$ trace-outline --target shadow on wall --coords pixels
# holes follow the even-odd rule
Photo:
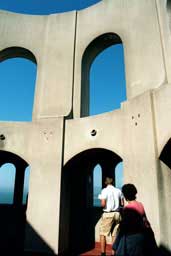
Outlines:
[[[28,222],[26,222],[25,225],[25,229],[27,232],[27,236],[25,239],[25,252],[22,254],[25,256],[37,256],[42,255],[46,256],[51,255],[55,255],[54,251],[50,248],[50,247],[40,236]],[[47,227],[47,231],[48,233],[48,229]]]
[[[24,254],[24,247],[31,248],[32,251],[35,250],[37,256],[37,251],[42,252],[54,254],[52,250],[46,243],[26,221],[26,217],[27,201],[23,205],[23,195],[24,181],[25,171],[28,166],[27,162],[19,156],[11,152],[5,151],[0,150],[0,167],[6,163],[9,163],[14,165],[16,169],[16,172],[14,185],[13,204],[0,204],[0,255],[14,255],[15,252],[20,255]],[[25,242],[25,230],[27,234],[27,239]]]
[[[160,154],[159,158],[165,165],[171,169],[171,160],[170,156],[171,148],[171,138],[169,138],[169,139],[165,145],[164,146]],[[168,250],[165,246],[161,245],[159,247],[159,253],[160,251],[159,255],[162,256],[171,256],[171,251]],[[163,194],[165,190],[164,190],[163,186],[161,189],[162,201],[166,200],[165,199],[165,195]],[[161,183],[163,179],[162,178],[162,173],[160,170],[160,183]],[[163,221],[162,226],[166,228],[164,225],[166,225],[164,221]],[[170,8],[171,6],[171,1],[168,1]],[[167,203],[164,204],[167,206]],[[162,206],[162,210],[164,209]],[[161,219],[163,220],[163,218]]]
[[[52,250],[40,237],[30,225],[30,224],[26,222],[26,205],[20,207],[16,207],[13,205],[0,205],[0,254],[5,255],[14,255],[16,251],[17,255],[33,255],[33,252],[24,252],[25,228],[26,230],[27,228],[27,233],[29,238],[26,242],[30,247],[31,248],[38,248],[34,250],[37,254],[37,252],[45,252],[54,255],[53,251]]]
[[[164,247],[165,246],[160,245],[159,250],[159,256],[171,256],[171,251],[170,251]]]
[[[171,150],[170,152],[171,148],[171,138],[169,138],[169,139],[163,148],[161,153],[159,157],[160,160],[163,161],[171,170],[171,161],[170,154]]]
[[[13,205],[0,205],[0,252],[5,252],[5,253],[13,251],[20,251],[23,246],[24,228],[25,218],[25,214],[23,214],[25,211],[24,207],[16,209]]]

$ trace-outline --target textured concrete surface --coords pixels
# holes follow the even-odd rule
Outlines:
[[[28,58],[37,63],[37,75],[32,122],[0,122],[1,133],[5,135],[5,140],[0,140],[0,151],[9,151],[19,156],[27,162],[31,169],[27,213],[27,221],[25,243],[25,251],[31,251],[57,253],[64,253],[78,245],[84,247],[86,236],[91,239],[87,243],[87,249],[93,244],[95,237],[98,242],[98,222],[101,213],[92,209],[93,187],[93,167],[100,162],[102,166],[102,180],[106,174],[112,173],[119,160],[124,162],[124,181],[134,183],[138,188],[138,199],[144,203],[146,211],[155,233],[158,244],[171,251],[170,208],[168,204],[171,197],[171,173],[169,168],[158,159],[164,147],[171,136],[171,123],[169,118],[171,111],[171,50],[170,46],[171,40],[171,10],[169,1],[151,0],[138,1],[134,0],[104,0],[99,3],[82,11],[44,16],[37,16],[0,12],[0,61],[17,56]],[[88,116],[89,68],[95,56],[108,46],[123,42],[124,50],[127,96],[128,100],[122,104],[121,109],[91,117]],[[78,199],[78,205],[74,202]]]

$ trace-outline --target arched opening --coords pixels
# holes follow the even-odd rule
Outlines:
[[[100,200],[98,199],[98,195],[100,194],[102,187],[102,169],[100,165],[98,164],[94,167],[93,172],[93,206],[96,207],[101,207]],[[115,187],[119,188],[120,190],[123,185],[123,162],[119,162],[115,167],[114,172],[114,183]]]
[[[16,174],[16,170],[14,165],[13,164],[5,163],[7,164],[3,164],[0,169],[0,204],[13,204],[14,194],[15,178]]]
[[[0,203],[0,227],[1,225],[0,234],[0,251],[9,250],[9,243],[13,250],[17,249],[22,248],[23,244],[25,224],[26,219],[25,218],[25,213],[26,207],[22,205],[23,195],[24,177],[25,171],[28,165],[26,161],[17,155],[11,152],[0,150],[0,167],[3,168],[3,172],[1,174],[1,184],[0,182],[1,187],[9,190],[12,196],[10,198],[10,203]],[[6,176],[6,175],[9,170],[9,175]],[[11,176],[10,174],[12,174],[12,178]],[[7,185],[8,182],[8,187]]]
[[[100,200],[98,199],[98,195],[100,194],[102,186],[102,169],[100,165],[98,164],[94,167],[93,174],[93,206],[101,207],[100,206]]]
[[[67,162],[63,169],[62,175],[61,188],[61,195],[60,218],[60,248],[65,248],[65,250],[71,251],[76,254],[86,251],[93,248],[95,240],[96,233],[95,232],[95,228],[101,215],[101,208],[97,207],[93,207],[93,180],[92,178],[94,169],[97,165],[101,165],[102,179],[102,187],[104,187],[104,181],[106,176],[109,175],[114,177],[114,170],[117,164],[122,161],[121,157],[109,150],[98,148],[87,150],[80,153]]]
[[[34,96],[36,75],[37,69],[36,60],[33,54],[29,51],[23,48],[17,47],[10,47],[0,52],[0,63],[1,61],[0,70],[0,88],[1,92],[0,111],[0,120],[5,121],[31,121],[32,119],[33,104]]]
[[[121,162],[117,164],[115,168],[115,186],[120,189],[121,189],[121,188],[123,185],[123,162]]]
[[[121,38],[117,35],[113,33],[107,33],[98,37],[91,42],[86,49],[83,55],[82,62],[82,70],[81,93],[81,117],[85,116],[98,114],[110,111],[115,109],[120,108],[120,103],[126,99],[125,71],[124,68],[124,53],[123,46]]]
[[[1,172],[1,187],[5,189],[8,189],[8,191],[12,191],[14,195],[13,196],[13,205],[15,205],[15,207],[23,205],[22,204],[23,199],[24,181],[25,171],[28,166],[28,163],[20,157],[13,153],[6,151],[4,151],[0,150],[0,166],[1,168],[5,168],[5,171]],[[7,171],[7,169],[10,175],[6,175]]]

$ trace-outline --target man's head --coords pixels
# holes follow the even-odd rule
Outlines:
[[[110,177],[107,176],[105,180],[105,185],[113,185],[113,179],[114,178]]]

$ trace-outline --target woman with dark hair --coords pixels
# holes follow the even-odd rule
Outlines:
[[[114,255],[119,256],[144,256],[151,255],[149,256],[157,255],[157,248],[154,237],[153,232],[147,219],[143,204],[136,200],[137,188],[132,184],[125,184],[122,188],[122,192],[125,199],[126,203],[123,209],[122,216],[122,220],[120,224],[120,229],[118,234],[116,240],[113,245],[113,249],[115,253]]]

